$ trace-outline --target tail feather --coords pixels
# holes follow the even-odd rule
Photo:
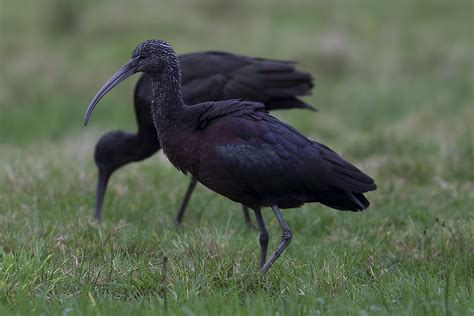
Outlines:
[[[360,211],[364,210],[369,207],[370,203],[363,193],[377,189],[377,187],[373,179],[367,175],[326,146],[314,141],[312,142],[320,148],[321,158],[331,165],[329,167],[331,178],[330,182],[332,188],[327,190],[316,193],[316,201],[333,208],[341,210]]]
[[[313,111],[317,111],[317,109],[311,105],[308,104],[295,97],[291,97],[289,98],[272,98],[267,101],[264,102],[265,106],[268,110],[289,109],[297,108],[306,109]]]
[[[362,193],[356,193],[345,191],[338,189],[332,189],[330,190],[326,190],[316,194],[314,202],[318,202],[329,207],[343,211],[354,211],[352,212],[363,211],[369,207],[370,203],[365,197]]]
[[[282,89],[277,87],[265,88],[264,91],[266,94],[272,97],[278,97],[285,98],[294,96],[305,95],[307,91],[307,87],[302,85],[298,85],[300,86],[296,86],[289,88]]]
[[[275,85],[280,84],[288,85],[303,84],[307,86],[309,91],[313,86],[313,79],[311,75],[307,73],[298,71],[291,72],[286,72],[282,73],[278,72],[274,73],[258,73],[265,80],[268,85]]]
[[[334,178],[334,182],[332,185],[346,191],[354,193],[362,193],[376,189],[376,184],[372,178],[350,163],[326,146],[317,142],[313,141],[321,150],[321,157],[326,161],[330,163],[332,168],[332,174]]]
[[[367,209],[370,205],[370,202],[366,199],[364,195],[360,193],[356,193],[348,192],[347,193],[350,197],[360,208],[359,210],[363,210]]]
[[[283,72],[294,71],[294,64],[293,62],[265,60],[260,59],[256,59],[258,63],[258,68],[259,72],[266,73]]]

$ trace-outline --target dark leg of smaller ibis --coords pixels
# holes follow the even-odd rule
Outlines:
[[[176,218],[176,225],[180,225],[181,222],[185,211],[189,201],[197,183],[197,180],[193,177],[191,177],[191,180],[187,190],[185,196],[179,209]]]
[[[242,204],[242,209],[244,216],[245,223],[248,227],[257,229],[256,228],[252,223],[249,210],[248,207]]]
[[[281,227],[283,232],[281,241],[275,252],[271,256],[261,269],[261,273],[266,273],[273,264],[289,244],[292,238],[292,233],[285,221],[277,205],[273,205],[272,209]]]
[[[260,234],[259,238],[261,251],[260,260],[260,268],[263,268],[264,265],[266,260],[268,245],[268,234],[264,220],[262,216],[261,211],[260,209],[255,209],[255,214],[259,230],[260,230]]]

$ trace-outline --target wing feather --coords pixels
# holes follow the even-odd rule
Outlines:
[[[298,96],[310,95],[313,84],[313,78],[309,73],[297,70],[292,62],[249,57],[235,54],[220,52],[203,52],[181,55],[179,57],[183,72],[182,86],[185,103],[194,104],[211,100],[222,100],[240,98],[264,103],[268,109],[297,108],[314,108],[298,99]]]

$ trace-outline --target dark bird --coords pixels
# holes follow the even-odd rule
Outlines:
[[[185,106],[181,90],[181,71],[179,61],[172,47],[164,41],[149,40],[139,45],[133,52],[130,60],[100,88],[87,109],[83,120],[86,125],[98,101],[115,86],[136,72],[144,72],[152,76],[153,100],[151,109],[159,139],[165,154],[175,167],[185,173],[189,172],[201,183],[210,189],[234,201],[245,205],[254,210],[260,232],[260,266],[263,273],[267,271],[288,245],[293,236],[281,213],[280,208],[294,208],[310,202],[317,202],[339,210],[362,211],[370,205],[363,193],[377,189],[372,179],[326,146],[305,137],[292,127],[269,115],[261,103],[239,100],[231,100],[201,103],[193,106]],[[271,207],[284,233],[279,245],[267,261],[268,235],[261,212],[261,207]]]
[[[223,52],[200,52],[182,55],[178,57],[183,71],[182,83],[183,97],[186,104],[193,104],[213,100],[223,100],[237,98],[242,98],[264,103],[267,110],[298,108],[305,108],[314,110],[314,108],[300,100],[296,96],[309,95],[313,86],[313,79],[310,74],[295,69],[293,62],[255,58]],[[95,216],[100,221],[107,184],[111,175],[126,164],[143,160],[151,156],[161,148],[151,114],[150,107],[153,97],[151,81],[150,77],[144,74],[137,83],[134,93],[134,106],[138,130],[136,134],[128,133],[121,131],[112,131],[103,135],[96,145],[94,156],[99,173],[96,197]],[[192,177],[186,193],[175,218],[178,225],[182,220],[185,210],[196,184],[196,180]],[[251,224],[248,209],[243,206],[244,217],[247,224]]]

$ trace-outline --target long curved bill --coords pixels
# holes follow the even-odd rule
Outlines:
[[[101,220],[101,216],[104,199],[110,174],[110,173],[107,172],[99,168],[98,180],[97,185],[96,200],[95,215],[96,219],[100,222]]]
[[[130,59],[128,63],[126,64],[109,79],[101,88],[97,93],[90,103],[84,115],[84,125],[87,125],[91,115],[98,102],[111,90],[121,82],[138,71],[136,71],[137,65],[137,59]]]

